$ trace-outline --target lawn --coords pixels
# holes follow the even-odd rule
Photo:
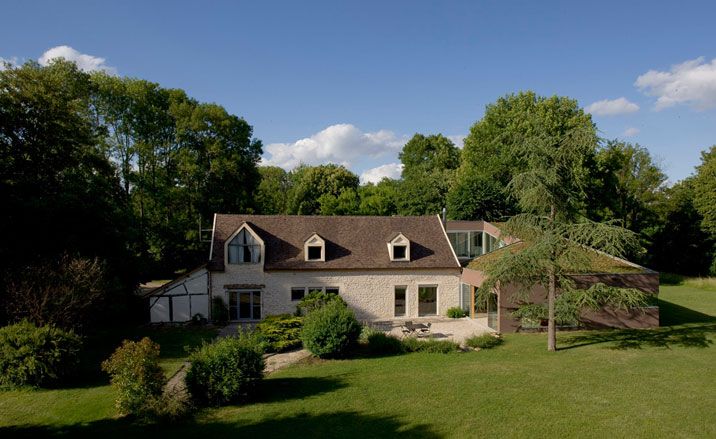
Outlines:
[[[310,361],[273,374],[264,381],[257,403],[249,405],[203,410],[195,420],[174,426],[140,426],[113,417],[112,392],[106,385],[52,391],[0,393],[0,436],[65,433],[74,436],[120,437],[129,433],[139,436],[171,435],[177,437],[213,436],[256,437],[422,437],[426,438],[474,436],[543,437],[716,437],[716,307],[716,292],[684,285],[661,287],[662,322],[667,325],[657,330],[562,333],[559,337],[560,352],[548,354],[544,334],[507,334],[503,347],[477,352],[449,354],[420,354],[335,361]]]

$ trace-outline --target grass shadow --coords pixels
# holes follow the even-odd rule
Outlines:
[[[282,401],[290,399],[300,399],[332,392],[347,387],[343,380],[332,378],[325,378],[305,377],[303,378],[271,378],[263,380],[258,387],[254,402],[261,403],[266,403]]]
[[[659,299],[659,306],[660,322],[661,326],[671,326],[695,323],[703,323],[716,322],[716,317],[696,311],[692,309],[681,306],[665,300]]]
[[[298,438],[330,437],[353,438],[380,437],[434,439],[439,437],[427,424],[406,427],[398,417],[366,415],[354,412],[341,411],[331,413],[313,414],[301,413],[291,416],[263,420],[255,423],[248,422],[194,421],[170,425],[133,423],[124,419],[110,419],[69,426],[36,426],[26,425],[0,428],[0,437],[7,438],[67,437],[73,438],[98,437],[105,439],[130,437],[135,438],[153,437],[195,438],[198,431],[204,437],[225,437]]]

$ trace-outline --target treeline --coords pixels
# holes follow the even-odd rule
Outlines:
[[[120,309],[141,280],[172,277],[176,270],[193,266],[206,258],[206,245],[200,241],[200,223],[209,228],[213,212],[242,212],[254,209],[254,193],[260,179],[257,166],[263,146],[252,135],[252,127],[244,120],[229,113],[219,105],[199,102],[177,89],[168,89],[144,80],[81,72],[72,62],[56,61],[45,68],[31,61],[20,67],[5,66],[0,71],[0,195],[3,213],[0,222],[4,237],[0,252],[1,263],[0,288],[1,312],[14,319],[28,317],[51,322],[64,309],[91,302],[106,311]],[[90,311],[91,303],[84,306],[83,318],[77,315],[62,316],[63,323],[106,314]],[[89,272],[76,267],[92,267]]]
[[[502,221],[522,210],[507,188],[515,175],[530,173],[525,154],[533,146],[548,144],[557,149],[565,135],[578,135],[585,151],[583,171],[586,183],[581,189],[580,203],[583,216],[592,220],[614,222],[640,234],[644,251],[630,256],[633,260],[659,270],[691,275],[716,274],[716,146],[704,152],[701,164],[694,175],[669,187],[666,175],[645,147],[617,140],[600,139],[596,126],[575,100],[563,97],[542,97],[529,92],[502,97],[487,107],[484,117],[472,126],[461,151],[445,136],[417,134],[407,142],[399,156],[403,167],[401,178],[360,185],[358,176],[339,165],[301,166],[288,172],[278,167],[260,167],[261,179],[255,198],[257,211],[265,214],[340,215],[414,215],[437,214],[446,206],[449,219]]]
[[[118,310],[119,298],[133,291],[141,280],[168,278],[205,260],[209,245],[201,239],[200,225],[209,228],[214,212],[315,215],[410,215],[437,214],[446,206],[450,218],[500,221],[520,211],[507,186],[514,176],[531,172],[524,154],[534,144],[559,146],[565,135],[577,132],[588,153],[584,156],[586,179],[579,200],[584,217],[601,221],[615,221],[640,234],[647,251],[632,257],[656,269],[687,274],[704,274],[715,271],[714,248],[716,233],[716,149],[705,152],[694,176],[667,188],[664,173],[643,146],[601,140],[591,119],[574,100],[562,97],[543,98],[530,92],[506,96],[487,106],[484,117],[472,126],[461,150],[443,135],[414,135],[399,154],[403,167],[401,179],[361,185],[358,176],[339,165],[301,166],[288,172],[276,167],[258,167],[263,145],[253,137],[251,125],[218,105],[196,101],[180,89],[168,89],[150,81],[83,72],[70,62],[57,61],[44,68],[33,61],[19,67],[5,66],[0,73],[0,199],[3,208],[0,286],[2,310],[16,318],[28,315],[52,315],[52,309],[64,309],[65,303],[51,300],[60,291],[69,291],[73,303],[102,302],[106,309]],[[84,306],[83,315],[101,315]],[[77,317],[65,314],[62,320],[70,322]]]

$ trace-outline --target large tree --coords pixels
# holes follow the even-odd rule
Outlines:
[[[397,204],[399,212],[404,215],[419,215],[439,213],[446,205],[446,196],[456,169],[459,165],[460,153],[457,147],[447,138],[440,134],[425,136],[421,134],[415,134],[404,146],[399,156],[403,165],[401,189]]]
[[[555,310],[558,288],[565,294],[569,292],[575,306],[602,304],[607,303],[614,306],[626,307],[641,303],[643,295],[636,291],[605,288],[582,290],[576,288],[569,274],[589,268],[590,260],[588,252],[595,248],[617,256],[623,255],[628,246],[635,244],[635,235],[626,229],[613,225],[586,220],[582,215],[585,195],[584,190],[589,178],[588,160],[594,152],[595,134],[591,126],[580,125],[564,130],[553,130],[553,124],[547,124],[539,114],[527,115],[520,121],[526,134],[519,145],[513,145],[511,149],[521,162],[523,170],[512,175],[509,186],[523,213],[514,216],[505,223],[503,232],[522,240],[519,251],[506,251],[486,267],[488,278],[482,287],[488,291],[498,286],[513,285],[519,287],[519,295],[525,306],[529,305],[529,291],[541,286],[547,293],[548,335],[548,350],[556,351],[556,327]]]
[[[0,200],[4,213],[0,217],[0,228],[6,232],[0,251],[4,281],[10,278],[21,283],[28,264],[54,266],[64,253],[107,261],[106,277],[119,281],[112,284],[127,292],[134,284],[134,260],[127,246],[132,239],[131,216],[126,195],[122,190],[111,163],[107,159],[99,145],[103,129],[91,112],[93,85],[88,76],[71,63],[59,60],[44,67],[31,61],[20,67],[0,70]],[[116,304],[122,303],[117,296]]]
[[[694,205],[703,218],[701,222],[703,229],[715,236],[716,236],[716,144],[707,151],[702,151],[701,163],[696,169],[696,174],[693,181],[694,193]]]
[[[260,176],[260,182],[255,195],[255,199],[257,211],[262,214],[283,214],[287,211],[288,196],[291,186],[291,181],[287,172],[282,168],[275,166],[262,166],[258,168]]]
[[[288,202],[288,213],[301,215],[332,214],[344,214],[347,213],[334,211],[331,209],[339,204],[338,199],[342,196],[341,202],[343,206],[350,204],[351,195],[341,195],[345,192],[357,192],[359,184],[359,177],[344,167],[333,164],[327,164],[313,167],[305,166],[300,166],[292,171],[290,177],[292,186]]]
[[[593,160],[597,147],[597,139],[596,128],[589,114],[585,113],[575,100],[560,96],[544,97],[530,91],[501,97],[494,103],[487,106],[483,118],[474,124],[464,142],[460,171],[451,190],[460,193],[452,196],[453,211],[457,210],[455,217],[467,218],[469,214],[490,214],[494,219],[509,214],[516,208],[515,201],[507,197],[508,193],[502,194],[505,202],[503,206],[493,202],[473,212],[461,206],[479,205],[485,203],[482,199],[484,193],[493,188],[506,188],[515,175],[525,172],[530,165],[525,147],[526,142],[536,136],[560,137],[577,129],[584,134],[585,147],[583,152],[585,163]],[[555,144],[551,146],[558,149],[560,144]]]

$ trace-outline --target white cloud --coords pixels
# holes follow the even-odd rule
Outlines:
[[[357,160],[378,157],[387,154],[396,154],[406,142],[408,138],[396,136],[392,131],[383,130],[372,132],[364,132],[351,124],[335,124],[309,137],[301,139],[291,143],[273,143],[266,146],[265,150],[270,156],[262,159],[262,164],[278,166],[288,170],[301,164],[314,165],[330,162],[342,164],[349,167]]]
[[[378,183],[384,178],[397,179],[401,177],[403,166],[401,163],[391,163],[383,165],[374,168],[365,170],[360,177],[361,183]]]
[[[6,58],[0,57],[0,71],[5,70],[6,63],[10,65],[10,67],[14,67],[18,66],[19,62],[17,57]]]
[[[77,63],[78,68],[86,72],[99,71],[103,71],[109,74],[116,75],[117,71],[115,67],[109,66],[105,63],[105,58],[98,57],[82,53],[69,46],[64,45],[51,48],[44,52],[38,61],[41,65],[45,66],[49,64],[52,59],[61,58]]]
[[[600,116],[612,116],[631,113],[638,111],[640,107],[636,104],[623,97],[611,100],[607,99],[595,102],[586,107],[586,111],[592,114]]]
[[[466,136],[467,135],[448,135],[450,136],[445,136],[454,143],[458,148],[462,149],[464,145],[464,140]]]
[[[635,127],[630,127],[626,129],[623,134],[623,137],[633,137],[640,133],[640,129]]]
[[[661,71],[651,70],[637,78],[635,86],[647,95],[657,97],[655,109],[659,110],[679,104],[688,104],[697,109],[705,109],[716,107],[716,58],[709,63],[705,63],[702,57],[671,66],[670,71]]]

